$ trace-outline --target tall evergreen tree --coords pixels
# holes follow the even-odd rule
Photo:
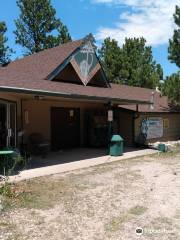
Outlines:
[[[170,76],[165,78],[167,79],[165,80],[163,86],[162,84],[163,90],[164,95],[167,95],[172,102],[176,104],[180,104],[180,71],[176,72],[178,73],[174,73]]]
[[[105,39],[99,52],[100,58],[104,67],[108,77],[111,82],[121,83],[134,86],[145,87],[150,88],[154,88],[159,85],[159,80],[163,78],[163,71],[160,65],[156,63],[153,59],[152,53],[152,49],[150,46],[146,46],[146,40],[143,38],[133,38],[125,39],[125,42],[122,47],[119,47],[117,41],[116,41],[109,38]]]
[[[174,16],[174,20],[177,26],[177,29],[174,30],[174,33],[172,39],[169,40],[169,49],[168,47],[169,57],[168,55],[169,61],[170,59],[172,63],[173,61],[179,68],[180,66],[180,7],[176,6],[176,10]]]
[[[2,65],[8,63],[10,60],[10,55],[12,51],[7,45],[7,40],[8,42],[7,36],[6,38],[5,34],[7,30],[7,28],[5,22],[0,22],[0,65]]]
[[[111,82],[115,82],[117,83],[121,82],[120,75],[120,66],[122,65],[121,58],[121,50],[118,45],[118,43],[116,40],[108,38],[106,38],[103,43],[101,49],[99,49],[99,56],[101,60],[103,67],[106,73],[107,77]]]
[[[61,22],[60,21],[60,25],[58,29],[58,34],[59,32],[57,39],[58,39],[58,43],[59,43],[63,44],[68,42],[71,41],[72,41],[70,34],[66,25],[65,25]]]
[[[65,27],[60,20],[56,18],[56,12],[52,5],[50,0],[17,0],[17,4],[20,10],[20,14],[19,18],[15,21],[16,29],[14,32],[16,37],[16,43],[22,45],[26,50],[26,54],[30,54],[38,52],[44,49],[50,48],[56,46],[62,42],[61,37],[64,39],[66,34],[68,35],[67,39],[71,40],[67,29],[66,27],[66,32],[62,37],[61,32],[62,26]],[[56,31],[56,35],[52,34]],[[58,33],[59,31],[59,35],[57,35]]]

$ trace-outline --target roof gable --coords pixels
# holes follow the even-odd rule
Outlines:
[[[5,67],[0,68],[0,79],[8,79],[12,81],[36,81],[38,85],[39,80],[53,80],[58,81],[57,78],[67,65],[70,64],[74,70],[74,74],[80,79],[75,83],[82,84],[86,86],[87,84],[100,87],[110,87],[95,51],[95,47],[93,43],[92,35],[90,35],[82,40],[74,41],[64,44],[58,46],[53,48],[42,51],[12,62]],[[71,83],[72,83],[71,79],[74,78],[72,74],[69,78]],[[60,81],[63,81],[62,76],[60,76]],[[68,78],[67,78],[65,82],[68,82]],[[68,74],[72,73],[72,71]]]
[[[5,67],[0,68],[0,79],[5,78],[11,79],[12,81],[16,81],[23,80],[30,81],[34,80],[36,81],[41,80],[45,80],[50,73],[66,60],[69,56],[75,52],[78,47],[80,47],[83,41],[81,40],[77,40],[79,41],[75,41],[60,45],[56,47],[50,49],[44,50],[38,53],[33,54],[29,56],[14,61]]]
[[[84,86],[85,86],[92,83],[93,81],[93,85],[98,86],[106,87],[110,87],[109,83],[106,77],[99,60],[96,54],[95,47],[92,42],[89,38],[86,38],[79,48],[77,48],[75,52],[72,54],[61,64],[46,78],[50,80],[55,80],[57,81],[59,76],[59,81],[63,81],[62,78],[61,74],[65,68],[66,68],[70,63],[73,68]],[[94,77],[97,76],[97,73],[99,77],[95,79]]]

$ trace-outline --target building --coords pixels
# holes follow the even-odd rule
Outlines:
[[[29,137],[34,133],[40,133],[50,142],[53,150],[78,147],[82,146],[97,147],[107,146],[109,133],[117,133],[123,135],[125,139],[125,143],[132,145],[138,132],[139,121],[141,121],[141,109],[149,109],[151,105],[151,92],[148,90],[143,90],[147,94],[138,94],[142,89],[125,86],[121,86],[114,84],[110,84],[106,77],[95,51],[91,38],[89,37],[82,40],[75,41],[25,57],[25,58],[14,61],[5,66],[0,68],[0,148],[7,147],[20,147],[28,143]],[[179,114],[172,114],[167,110],[164,118],[169,119],[174,116],[178,131]],[[176,133],[170,138],[179,137]],[[162,112],[158,112],[157,116],[162,116]],[[169,128],[171,128],[171,120],[169,120]],[[137,106],[139,106],[139,113],[137,113]]]
[[[6,146],[11,147],[20,146],[28,143],[29,136],[35,133],[40,133],[51,142],[52,149],[57,150],[65,148],[84,146],[101,146],[106,145],[108,140],[107,132],[108,126],[107,115],[109,107],[116,107],[120,104],[147,104],[150,102],[142,99],[140,100],[130,96],[132,94],[121,94],[116,87],[110,85],[105,75],[97,57],[90,39],[86,39],[69,43],[47,50],[43,51],[13,62],[5,66],[0,68],[0,115],[1,147]]]

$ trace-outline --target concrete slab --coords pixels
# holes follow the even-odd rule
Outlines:
[[[134,152],[131,148],[131,151],[125,152],[123,156],[113,157],[104,154],[102,150],[98,152],[96,149],[96,155],[95,152],[91,149],[86,150],[88,149],[80,150],[80,148],[77,152],[77,150],[71,151],[65,154],[64,155],[64,160],[63,158],[63,154],[58,154],[54,156],[56,163],[59,158],[61,158],[59,162],[63,162],[63,163],[50,166],[35,168],[23,171],[18,175],[8,177],[10,182],[15,182],[30,179],[49,175],[62,173],[79,169],[86,168],[106,163],[123,160],[126,159],[138,157],[146,155],[154,154],[158,152],[157,150],[149,149],[138,150],[134,150]],[[76,160],[77,154],[81,160],[68,162],[68,160],[75,158]],[[52,160],[53,163],[53,156],[52,159],[48,156],[48,160]]]

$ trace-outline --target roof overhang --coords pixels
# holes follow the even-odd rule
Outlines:
[[[136,99],[115,98],[115,97],[110,98],[108,97],[104,97],[96,96],[76,94],[65,92],[47,91],[46,90],[34,89],[25,88],[6,86],[0,86],[0,91],[4,92],[13,93],[20,93],[27,94],[44,96],[53,97],[58,97],[70,99],[89,100],[93,101],[104,102],[106,103],[109,102],[116,104],[122,104],[120,105],[126,104],[124,105],[131,104],[143,104],[148,105],[153,104],[149,101],[143,101]]]

